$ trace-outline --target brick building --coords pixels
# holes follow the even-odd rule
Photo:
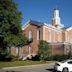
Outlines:
[[[66,28],[65,29],[64,24],[61,23],[61,20],[59,16],[59,11],[56,7],[54,10],[54,14],[52,20],[52,24],[49,24],[36,21],[32,20],[29,20],[22,28],[23,32],[23,36],[24,34],[28,39],[29,37],[29,45],[27,45],[21,48],[20,51],[20,56],[35,56],[37,54],[39,41],[42,40],[44,40],[48,42],[49,43],[50,43],[51,50],[51,54],[53,55],[60,54],[66,54],[71,51],[72,46],[71,48],[72,40],[72,27]],[[17,52],[15,54],[19,53],[18,52],[17,48],[13,51]]]

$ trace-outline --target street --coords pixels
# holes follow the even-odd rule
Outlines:
[[[53,65],[55,64],[52,63],[50,64],[45,64],[37,65],[27,66],[16,68],[10,68],[4,69],[0,69],[0,72],[53,72]]]

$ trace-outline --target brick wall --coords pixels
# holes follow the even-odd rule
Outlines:
[[[23,53],[29,53],[29,46],[31,46],[31,54],[36,54],[38,50],[38,46],[39,40],[37,40],[37,30],[41,31],[40,32],[40,39],[41,41],[43,37],[42,34],[43,36],[42,32],[43,34],[42,27],[39,27],[33,24],[29,24],[29,26],[23,31],[23,35],[26,35],[24,36],[29,37],[29,31],[32,31],[32,36],[33,40],[32,43],[29,44],[29,45],[22,47],[23,49]]]

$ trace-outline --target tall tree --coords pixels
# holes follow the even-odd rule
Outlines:
[[[2,44],[0,45],[0,48],[2,48],[2,49],[6,49],[6,47],[17,46],[17,44],[20,44],[23,45],[24,43],[23,42],[27,42],[27,39],[25,39],[25,37],[23,38],[23,36],[22,36],[22,29],[21,29],[21,19],[22,19],[22,15],[21,12],[18,10],[18,8],[17,8],[17,4],[15,4],[12,0],[0,0],[0,31],[2,33],[2,37],[0,37],[1,41],[0,43]],[[24,39],[22,40],[22,39]],[[2,38],[2,39],[1,39]],[[24,41],[23,41],[24,40]],[[22,42],[21,42],[22,41]],[[2,42],[2,43],[1,43]],[[21,43],[20,42],[21,42]],[[20,46],[20,45],[19,46]]]

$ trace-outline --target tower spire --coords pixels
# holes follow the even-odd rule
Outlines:
[[[52,21],[52,24],[53,26],[58,25],[60,24],[60,20],[58,7],[56,6],[54,9],[54,13]]]
[[[55,6],[54,10],[58,10],[58,8],[59,7]]]
[[[60,29],[64,27],[63,23],[62,25],[61,23],[59,13],[59,11],[57,5],[54,9],[54,14],[52,20],[52,25]]]

